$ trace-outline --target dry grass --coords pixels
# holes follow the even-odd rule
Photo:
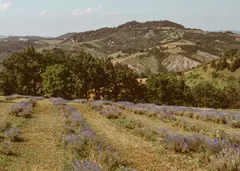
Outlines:
[[[168,128],[174,131],[175,132],[176,132],[180,131],[178,128],[174,127],[170,124],[162,121],[161,120],[154,117],[150,117],[143,115],[134,114],[133,112],[125,111],[127,110],[122,110],[123,115],[128,119],[131,120],[137,120],[144,124],[145,125],[150,127],[154,129],[164,128]],[[180,133],[186,135],[190,134],[191,133],[184,131],[182,131],[178,133]]]
[[[140,171],[157,171],[162,170],[160,171],[169,170],[193,170],[191,169],[200,170],[204,170],[204,168],[199,168],[197,164],[191,156],[173,153],[165,149],[162,145],[151,142],[146,141],[142,138],[137,137],[128,131],[121,128],[109,120],[101,116],[94,111],[91,111],[87,105],[75,104],[73,105],[86,117],[89,124],[93,127],[97,134],[104,137],[115,146],[116,146],[119,151],[123,154],[125,160],[129,161],[131,163],[131,167],[135,168]]]
[[[14,144],[13,149],[17,152],[15,156],[4,158],[9,161],[5,168],[1,168],[1,170],[7,170],[30,171],[28,170],[35,171],[33,170],[40,171],[58,171],[62,169],[64,161],[63,156],[64,158],[64,152],[59,145],[59,139],[61,136],[61,130],[62,126],[61,118],[54,109],[52,103],[51,105],[48,100],[40,101],[39,100],[38,104],[34,110],[33,118],[27,120],[25,124],[20,128],[21,132],[21,136],[24,141],[19,143]]]

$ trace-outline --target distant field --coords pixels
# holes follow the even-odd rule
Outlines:
[[[175,48],[180,45],[196,45],[196,44],[187,40],[179,40],[181,41],[171,42],[173,43],[168,43],[162,46],[165,47],[166,47],[170,49]]]
[[[137,53],[124,57],[116,58],[111,61],[114,63],[122,63],[128,65],[129,65],[129,67],[139,72],[139,73],[144,72],[147,70],[151,70],[152,73],[159,73],[157,72],[158,66],[158,62],[154,56],[144,57],[138,57],[141,55],[145,55],[148,53]]]
[[[161,170],[172,171],[208,170],[221,167],[218,163],[220,159],[223,160],[218,154],[226,147],[230,148],[240,143],[240,127],[233,124],[240,115],[239,111],[233,110],[220,110],[189,108],[168,106],[158,106],[150,104],[139,104],[135,105],[128,102],[123,102],[113,103],[109,101],[95,101],[90,103],[85,100],[75,100],[64,105],[66,102],[60,99],[52,99],[55,106],[47,99],[37,101],[37,105],[33,108],[32,113],[30,118],[25,118],[9,115],[8,112],[12,105],[29,99],[19,99],[7,101],[1,96],[0,109],[0,132],[4,122],[11,122],[12,127],[19,129],[21,141],[16,141],[10,142],[12,153],[7,155],[3,152],[4,143],[8,142],[6,135],[7,130],[0,134],[0,170],[62,170],[67,167],[71,167],[71,161],[77,159],[80,163],[73,165],[78,168],[86,167],[81,165],[81,161],[94,161],[94,166],[106,170],[123,170],[127,167],[141,171],[157,171]],[[224,164],[230,165],[227,159],[224,159]],[[228,154],[232,157],[238,157],[233,154]]]
[[[52,40],[43,40],[39,41],[50,45],[56,45],[62,42],[64,40],[58,40],[54,39]]]

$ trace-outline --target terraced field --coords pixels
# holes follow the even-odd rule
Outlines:
[[[14,99],[1,97],[0,106],[0,170],[50,170],[66,170],[93,171],[104,170],[130,171],[137,170],[141,171],[178,170],[215,170],[226,171],[224,170],[236,171],[240,170],[240,112],[236,111],[224,111],[218,110],[168,106],[159,106],[152,104],[134,104],[127,102],[119,102],[115,103],[108,101],[98,101],[88,102],[84,99],[71,101],[53,98],[49,99],[44,99],[40,97],[31,97]]]

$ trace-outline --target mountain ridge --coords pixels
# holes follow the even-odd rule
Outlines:
[[[162,21],[151,21],[143,22],[131,21],[116,27],[107,27],[95,30],[85,32],[73,33],[67,33],[55,38],[51,38],[33,37],[27,41],[25,43],[34,46],[38,51],[59,49],[66,53],[72,54],[84,51],[89,53],[98,58],[111,58],[114,63],[118,62],[127,64],[131,68],[140,73],[149,74],[163,72],[179,72],[186,71],[202,64],[222,57],[225,51],[234,48],[240,49],[240,35],[230,32],[211,32],[198,29],[185,28],[183,25],[169,21],[164,20]],[[17,42],[19,41],[7,39],[11,42],[19,43]],[[23,47],[12,50],[11,53],[18,50]],[[20,45],[25,44],[21,42],[18,44]]]

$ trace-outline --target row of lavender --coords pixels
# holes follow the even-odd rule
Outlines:
[[[127,102],[119,102],[115,103],[111,103],[113,104],[123,109],[124,109],[128,110],[137,114],[142,114],[150,116],[154,116],[165,122],[169,122],[172,126],[184,129],[186,131],[188,131],[200,133],[213,137],[226,140],[232,143],[233,144],[239,144],[240,142],[240,133],[238,132],[234,132],[228,133],[224,130],[223,129],[219,130],[213,130],[206,127],[203,126],[205,125],[190,122],[183,119],[178,119],[174,116],[177,115],[182,115],[192,117],[188,115],[193,115],[193,112],[189,112],[188,109],[192,109],[187,107],[165,106],[157,106],[153,104],[137,104],[137,105]],[[238,121],[235,123],[240,123],[239,117],[239,113],[235,112],[226,112],[225,114],[225,118],[230,117]],[[213,119],[217,119],[219,115],[215,114],[216,115],[212,114],[214,110],[215,112],[216,113],[220,111],[215,110],[195,109],[198,111],[203,111],[203,114],[205,111],[209,111],[209,113],[205,115],[211,115]],[[229,120],[229,122],[232,126],[233,121],[234,120]],[[200,115],[202,114],[197,113],[196,115]],[[205,117],[204,113],[202,116]],[[146,106],[148,107],[143,107]]]
[[[30,99],[31,98],[35,98],[39,100],[43,100],[45,98],[41,96],[36,97],[38,96],[32,96],[24,95],[12,94],[14,95],[4,96],[4,97],[6,101],[10,101],[18,99],[26,98]]]
[[[13,142],[17,142],[22,140],[20,136],[20,132],[19,129],[10,122],[8,121],[3,121],[1,122],[0,123],[0,153],[6,155],[10,155],[14,153],[11,146]],[[10,115],[20,117],[27,118],[31,117],[33,107],[36,105],[37,101],[38,100],[42,99],[38,97],[34,97],[27,101],[23,101],[19,103],[13,105],[9,108],[8,112]]]
[[[231,142],[217,138],[213,139],[206,136],[202,134],[194,134],[186,136],[176,133],[170,129],[164,128],[160,128],[157,130],[152,129],[148,126],[145,125],[139,121],[135,121],[131,120],[127,126],[124,122],[124,127],[128,129],[134,129],[134,133],[138,134],[147,139],[154,140],[158,140],[160,136],[164,143],[167,148],[176,152],[187,153],[193,152],[196,153],[203,153],[202,160],[211,161],[209,167],[216,170],[220,169],[233,170],[240,169],[240,141],[235,142],[235,141]],[[108,105],[113,103],[107,101],[96,101],[89,103],[89,104],[92,109],[97,110],[100,114],[109,119],[117,119],[121,118],[121,123],[124,116],[121,116],[121,111],[114,106]],[[165,111],[164,113],[160,115],[166,115]],[[136,113],[143,112],[138,110],[139,111]],[[225,158],[226,155],[229,158]]]
[[[209,121],[217,123],[226,124],[228,124],[235,128],[240,128],[240,112],[235,112],[223,111],[212,109],[204,109],[187,107],[177,106],[161,106],[153,104],[136,104],[129,102],[116,102],[114,104],[121,108],[128,110],[135,113],[149,115],[147,116],[168,117],[173,118],[174,115],[186,116],[192,118],[199,119],[205,121]]]
[[[31,98],[30,100],[26,101],[22,101],[18,103],[13,105],[9,108],[8,112],[10,115],[14,115],[14,116],[27,118],[31,117],[32,113],[32,110],[35,105],[36,105],[38,98]]]
[[[66,100],[53,98],[51,100],[53,103],[63,115],[65,118],[65,133],[62,139],[65,146],[67,150],[68,150],[74,155],[74,159],[72,159],[72,166],[66,166],[71,170],[83,171],[102,170],[114,170],[119,170],[130,171],[131,169],[126,169],[126,162],[122,158],[118,151],[110,145],[103,139],[95,134],[91,127],[89,126],[87,122],[79,112],[73,107],[65,104]]]
[[[15,142],[21,141],[20,134],[20,133],[19,129],[12,125],[12,123],[6,121],[2,121],[1,123],[0,121],[0,154],[5,155],[12,155],[14,153],[12,149],[12,143]]]
[[[142,107],[137,107],[133,109],[132,104],[131,105],[131,109],[128,105],[130,104],[127,102],[121,102],[113,103],[110,101],[106,101],[100,100],[98,101],[94,101],[89,103],[91,108],[100,111],[100,115],[101,114],[110,119],[113,118],[118,118],[120,113],[119,114],[120,111],[114,106],[117,106],[123,109],[126,109],[137,114],[142,114],[147,115],[152,117],[154,116],[163,121],[168,123],[174,127],[176,127],[184,130],[185,131],[200,133],[209,136],[216,138],[223,139],[227,140],[234,144],[236,144],[240,143],[240,133],[235,131],[236,132],[232,132],[228,133],[224,130],[223,129],[219,130],[211,129],[203,125],[204,124],[193,123],[183,119],[185,118],[176,118],[173,113],[174,112],[166,112],[164,109],[163,111],[159,110],[157,112],[153,113],[150,109],[148,110],[143,111]]]

